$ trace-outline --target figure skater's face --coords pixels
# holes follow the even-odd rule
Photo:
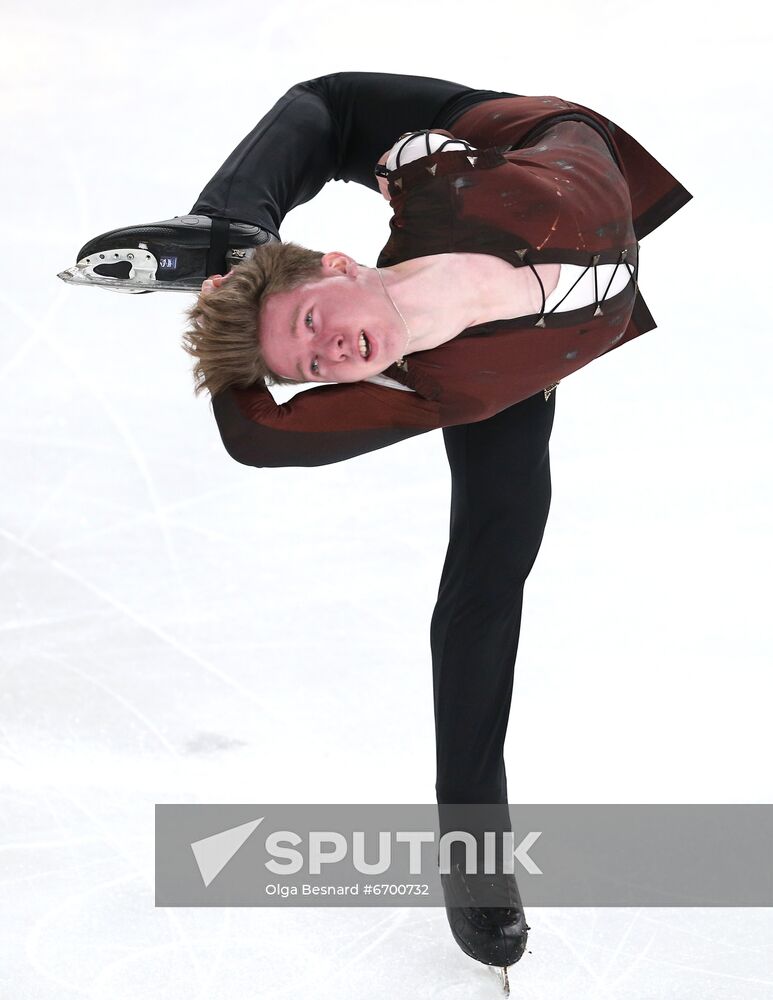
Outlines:
[[[333,251],[322,256],[320,278],[287,292],[275,293],[267,297],[260,314],[260,343],[266,363],[279,376],[305,382],[357,382],[381,372],[404,355],[407,339],[403,323],[384,291],[376,270],[360,265],[344,253]],[[360,337],[363,330],[367,341],[366,358],[362,355]]]

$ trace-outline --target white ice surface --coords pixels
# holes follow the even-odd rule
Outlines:
[[[496,982],[453,944],[443,909],[154,909],[153,807],[156,802],[432,802],[435,794],[429,623],[446,545],[450,480],[440,431],[322,469],[253,470],[236,465],[224,453],[207,402],[192,397],[188,358],[178,345],[186,296],[130,296],[66,286],[55,277],[87,239],[110,228],[183,214],[233,146],[294,82],[345,68],[437,76],[484,88],[563,96],[602,111],[645,144],[693,192],[694,200],[641,245],[640,286],[660,327],[560,384],[551,447],[554,499],[543,545],[527,585],[508,747],[513,802],[770,802],[770,513],[771,311],[765,252],[769,233],[770,39],[747,2],[724,14],[694,3],[528,5],[289,3],[70,5],[6,3],[0,44],[2,224],[0,256],[0,996],[22,1000],[496,997]],[[773,912],[768,909],[530,909],[530,952],[512,973],[513,997],[564,1000],[760,1000],[773,994]],[[281,236],[372,264],[387,235],[388,204],[358,185],[333,184],[286,219]]]

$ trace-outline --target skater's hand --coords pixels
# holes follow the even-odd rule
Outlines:
[[[227,280],[229,276],[233,273],[233,269],[232,269],[224,275],[214,275],[209,277],[203,282],[200,294],[206,294],[221,286],[223,282]]]
[[[385,199],[391,203],[391,196],[389,192],[387,179],[376,174],[377,183],[381,194]],[[411,132],[405,132],[398,138],[390,149],[384,152],[377,162],[378,164],[385,165],[394,147],[403,139],[412,134]],[[452,133],[444,129],[436,128],[431,128],[432,135],[441,135],[451,139],[458,138]],[[414,153],[412,160],[416,158]]]

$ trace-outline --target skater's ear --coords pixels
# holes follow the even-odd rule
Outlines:
[[[352,257],[341,251],[328,251],[322,256],[321,265],[324,276],[333,276],[345,273],[351,273],[356,270],[359,265]]]

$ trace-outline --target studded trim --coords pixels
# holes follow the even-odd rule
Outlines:
[[[603,311],[601,307],[611,286],[618,269],[621,263],[628,269],[633,278],[635,288],[638,292],[638,255],[636,266],[633,270],[627,262],[628,249],[623,249],[620,253],[614,269],[601,299],[598,296],[598,268],[601,254],[593,255],[590,263],[564,295],[552,308],[547,314],[545,312],[546,298],[543,284],[532,262],[527,259],[528,248],[514,251],[520,260],[530,267],[540,285],[542,296],[542,305],[537,319],[533,326],[544,328],[546,327],[544,315],[552,315],[585,275],[590,267],[594,267],[594,292],[596,309],[593,316],[604,316]]]

